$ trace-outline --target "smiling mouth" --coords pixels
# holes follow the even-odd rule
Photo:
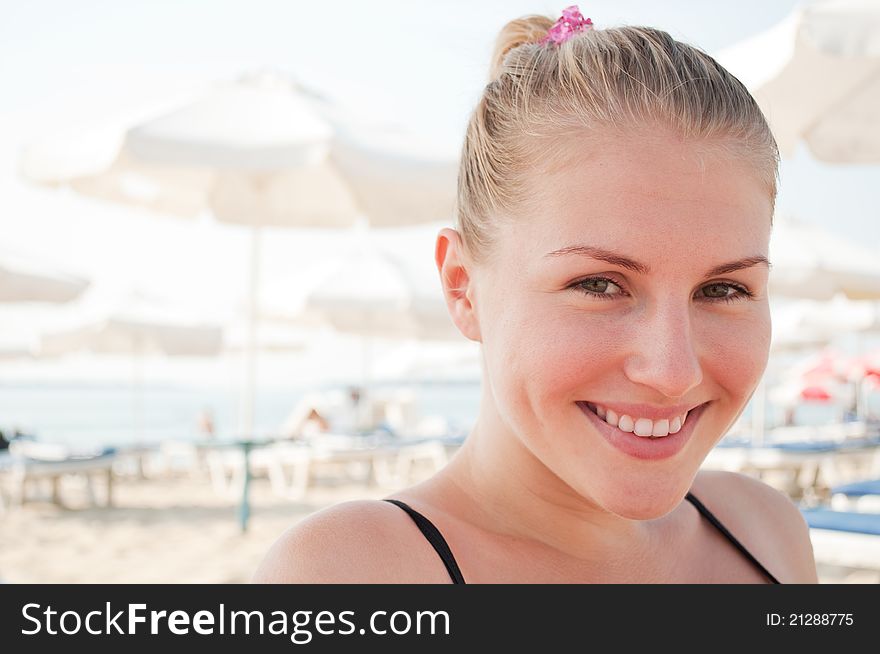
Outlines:
[[[684,429],[685,425],[697,419],[708,402],[698,405],[678,416],[668,419],[653,420],[625,415],[619,415],[608,409],[600,409],[595,403],[584,401],[576,402],[583,410],[587,410],[598,418],[600,422],[620,433],[624,433],[646,440],[661,440],[675,435]]]
[[[606,440],[610,445],[626,455],[642,461],[661,461],[676,456],[693,437],[706,410],[713,401],[708,401],[686,412],[685,419],[676,432],[667,431],[665,435],[653,436],[653,430],[655,425],[659,434],[663,434],[665,425],[656,425],[651,420],[639,421],[624,420],[622,428],[613,424],[615,416],[611,416],[611,424],[593,409],[596,405],[589,407],[587,402],[576,401],[576,404],[597,433]],[[652,431],[646,430],[649,422]]]

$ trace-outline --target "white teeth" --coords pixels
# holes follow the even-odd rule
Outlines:
[[[611,409],[607,409],[606,413],[604,417],[605,421],[610,425],[615,426],[613,427],[618,427],[619,422],[619,418],[617,414]]]
[[[652,435],[656,437],[660,437],[667,436],[669,432],[669,419],[662,419],[653,423]]]
[[[653,422],[649,419],[640,418],[635,421],[634,426],[634,433],[638,436],[646,437],[652,435],[653,426]]]
[[[633,433],[641,437],[664,437],[670,434],[677,434],[684,425],[689,412],[673,418],[654,421],[644,418],[634,418],[628,415],[618,415],[613,410],[593,404],[587,405],[601,418],[610,425],[616,427],[625,432]]]
[[[622,431],[630,433],[634,431],[634,423],[633,419],[629,416],[624,414],[620,416],[617,427]]]

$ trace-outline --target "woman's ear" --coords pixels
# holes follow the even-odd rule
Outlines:
[[[469,340],[481,342],[479,323],[472,300],[474,294],[473,281],[466,266],[461,236],[455,229],[445,228],[438,233],[435,250],[435,260],[440,276],[442,288],[450,316],[458,329]]]

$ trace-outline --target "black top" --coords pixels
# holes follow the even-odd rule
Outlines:
[[[447,543],[437,528],[424,516],[401,501],[387,498],[386,501],[396,505],[405,511],[412,519],[429,542],[437,552],[444,564],[454,584],[466,584],[461,572]],[[766,569],[693,494],[689,492],[686,497],[705,518],[715,527],[752,563],[774,584],[780,584],[777,578]]]
[[[420,530],[437,552],[442,560],[454,584],[464,584],[466,583],[447,543],[439,531],[427,518],[410,507],[402,501],[391,499],[386,499],[385,501],[395,504],[408,513]]]

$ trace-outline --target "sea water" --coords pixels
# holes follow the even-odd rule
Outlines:
[[[31,435],[42,441],[63,443],[83,447],[157,443],[167,439],[192,439],[201,437],[198,418],[204,411],[210,412],[215,426],[216,437],[222,439],[238,437],[237,420],[240,399],[235,391],[221,388],[149,384],[136,388],[129,385],[50,384],[10,385],[0,385],[0,428],[7,436],[17,431]],[[373,388],[378,394],[406,387],[414,392],[418,416],[442,416],[452,433],[467,433],[477,416],[480,393],[480,380],[459,381],[382,383]],[[254,417],[254,434],[265,437],[277,434],[306,389],[281,389],[263,389],[256,394]],[[840,407],[832,404],[802,403],[795,412],[795,424],[817,425],[838,422],[842,416]],[[768,428],[782,423],[783,408],[770,405],[766,408],[765,423]],[[880,415],[880,393],[870,395],[869,410],[875,415]],[[748,404],[740,419],[750,425],[752,403]],[[341,385],[328,385],[323,390],[346,388]],[[322,389],[308,388],[309,393]]]
[[[83,447],[157,443],[169,439],[193,439],[201,437],[199,419],[203,412],[210,412],[215,426],[215,437],[222,439],[238,437],[237,429],[240,398],[237,391],[216,387],[145,384],[141,386],[89,384],[50,384],[10,385],[0,385],[0,429],[8,436],[16,431],[34,436],[41,441],[61,443]],[[479,381],[455,382],[377,383],[372,389],[377,393],[386,393],[398,388],[410,388],[414,393],[418,416],[441,416],[453,433],[466,432],[475,420],[479,402]],[[254,412],[254,433],[259,437],[267,437],[277,433],[305,392],[348,388],[342,385],[320,388],[262,389],[256,394]]]

